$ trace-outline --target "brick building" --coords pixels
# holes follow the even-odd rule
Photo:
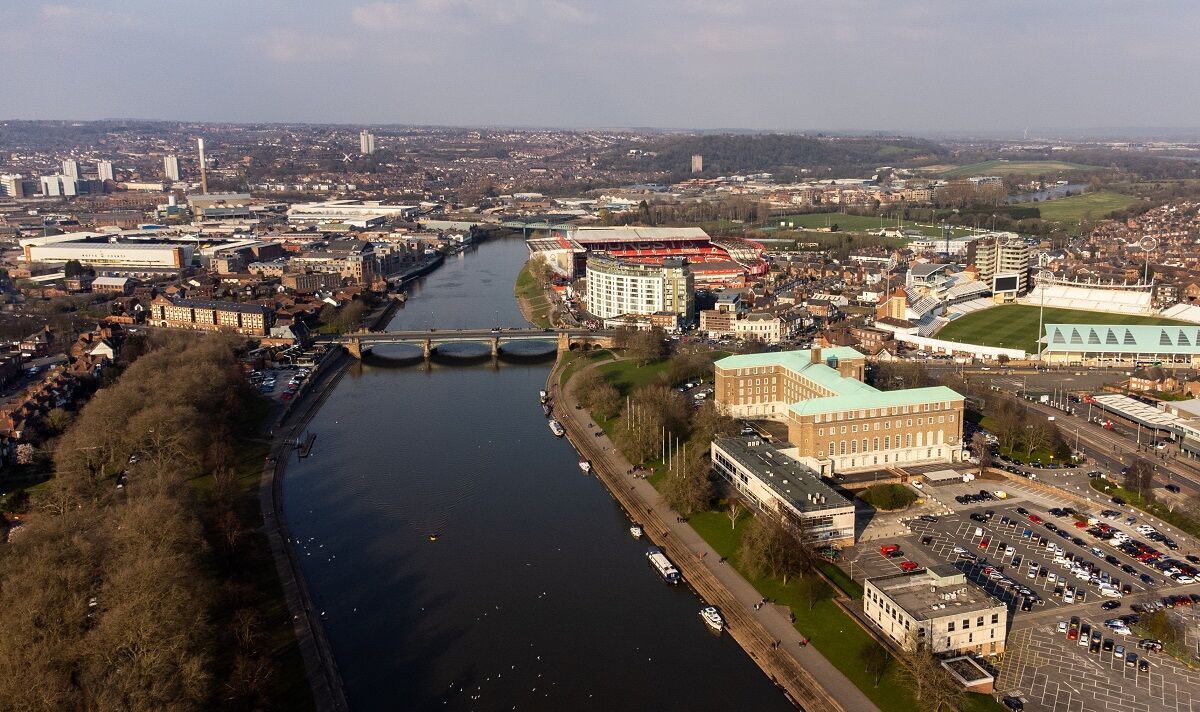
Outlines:
[[[171,298],[161,294],[151,301],[150,323],[162,327],[231,332],[255,336],[267,336],[273,323],[273,311],[264,305],[206,300]]]

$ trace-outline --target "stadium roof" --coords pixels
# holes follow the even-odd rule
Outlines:
[[[1047,324],[1045,335],[1042,340],[1047,352],[1066,352],[1160,354],[1200,354],[1200,325],[1105,325],[1083,324]]]
[[[692,227],[580,227],[572,231],[571,237],[582,243],[597,241],[602,242],[650,242],[662,240],[708,240],[709,236],[703,229]]]

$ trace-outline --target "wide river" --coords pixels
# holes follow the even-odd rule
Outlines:
[[[285,511],[310,590],[323,617],[352,708],[356,710],[790,710],[792,706],[730,637],[710,634],[698,616],[699,601],[687,587],[669,587],[647,566],[645,544],[631,539],[625,515],[595,478],[580,474],[572,447],[549,432],[537,398],[553,357],[512,361],[436,359],[432,366],[368,359],[345,376],[309,426],[318,437],[311,457],[290,463],[283,486]],[[412,288],[409,301],[390,324],[390,329],[525,326],[513,297],[513,282],[527,254],[522,240],[492,241],[454,258]]]

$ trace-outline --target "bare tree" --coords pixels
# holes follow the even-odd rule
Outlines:
[[[859,656],[864,664],[864,672],[874,677],[874,686],[878,687],[882,677],[889,668],[892,661],[892,655],[887,649],[874,640],[865,641],[859,651]]]
[[[814,572],[809,572],[800,579],[797,585],[797,590],[802,600],[808,604],[810,612],[818,602],[832,596],[833,590],[821,576]]]
[[[982,475],[991,464],[992,456],[991,446],[986,437],[981,432],[977,432],[973,434],[970,445],[972,453],[978,460],[979,464],[979,474]]]
[[[727,509],[726,513],[731,523],[731,530],[736,529],[737,520],[746,509],[743,500],[739,497],[735,495],[731,495],[727,501]]]

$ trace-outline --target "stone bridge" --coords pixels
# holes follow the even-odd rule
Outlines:
[[[357,332],[340,336],[335,341],[344,345],[354,358],[359,358],[375,344],[408,344],[421,345],[426,359],[430,357],[438,345],[450,343],[488,343],[493,357],[500,355],[504,344],[518,342],[555,342],[559,353],[576,348],[597,346],[610,347],[614,345],[615,331],[578,329],[564,329],[509,328],[505,329],[457,329],[417,331]]]

